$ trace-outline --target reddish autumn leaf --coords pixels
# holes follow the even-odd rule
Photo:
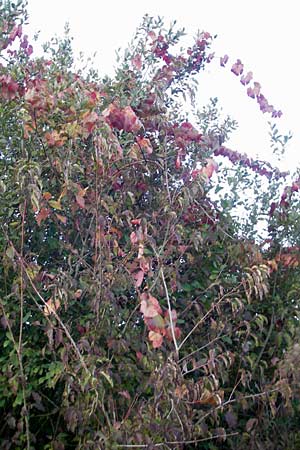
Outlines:
[[[253,88],[249,87],[247,89],[247,95],[252,98],[255,98],[255,93]]]
[[[300,255],[294,254],[281,254],[279,259],[282,264],[286,267],[294,268],[299,266],[300,264]]]
[[[140,148],[149,155],[152,154],[153,150],[152,146],[151,145],[149,138],[137,137],[137,142]]]
[[[216,162],[212,159],[207,159],[207,163],[206,166],[201,169],[201,173],[205,175],[210,179],[213,174],[218,168],[218,166]]]
[[[56,213],[55,216],[56,214],[57,219],[65,225],[67,223],[67,219],[66,217]]]
[[[243,67],[244,67],[240,59],[237,59],[236,63],[232,66],[231,70],[236,76],[237,74],[237,76],[242,74],[243,72]]]
[[[140,71],[142,67],[142,59],[140,54],[136,54],[132,59],[131,61],[134,68]]]
[[[19,87],[18,83],[9,75],[1,75],[0,78],[0,99],[1,97],[5,100],[11,100],[15,99],[18,95],[18,91]]]
[[[55,146],[60,147],[65,143],[66,139],[66,137],[62,137],[56,130],[54,130],[50,132],[46,132],[44,137],[49,147],[53,147]]]
[[[253,93],[254,91],[255,96],[259,96],[260,94],[261,87],[260,83],[256,82],[254,82]]]
[[[228,55],[224,55],[224,56],[220,58],[220,64],[222,67],[226,67],[225,66],[227,63],[229,58]]]
[[[176,142],[180,147],[184,147],[186,143],[193,142],[198,142],[201,140],[201,136],[202,136],[194,126],[190,123],[186,121],[187,122],[183,122],[180,126],[176,126],[174,130],[174,134]]]
[[[142,124],[130,106],[124,108],[120,108],[115,105],[112,102],[107,109],[103,111],[103,115],[108,123],[113,127],[128,132],[132,132],[134,133],[139,131],[142,126]]]
[[[138,242],[138,238],[136,232],[133,231],[130,235],[130,240],[132,245],[136,245]]]
[[[136,356],[139,362],[143,357],[143,354],[142,353],[138,351],[137,353],[136,351]]]
[[[89,105],[91,106],[95,106],[97,102],[98,102],[100,98],[100,94],[98,92],[94,91],[90,92],[88,94]]]
[[[90,112],[85,112],[82,117],[82,124],[84,129],[90,134],[94,129],[99,118],[98,114],[94,111]]]
[[[176,310],[172,309],[171,312],[171,316],[172,322],[176,322],[177,318],[177,314]],[[169,322],[169,320],[170,316],[169,311],[165,311],[164,315],[167,322]]]
[[[272,202],[271,205],[269,213],[270,216],[273,216],[274,212],[278,206],[277,202]]]
[[[141,270],[145,273],[149,272],[150,268],[150,262],[148,258],[147,260],[147,258],[143,256],[139,258],[139,263]]]
[[[131,222],[132,225],[140,225],[141,221],[141,219],[132,219]]]
[[[141,296],[141,303],[140,310],[143,315],[148,318],[151,318],[156,316],[157,315],[162,313],[162,310],[157,299],[150,294],[144,292]]]
[[[171,327],[170,326],[165,329],[166,334],[166,338],[170,341],[173,341],[173,336]],[[174,327],[174,334],[176,339],[179,339],[181,335],[181,331],[180,328],[176,327]]]
[[[151,342],[153,346],[153,348],[157,348],[161,347],[161,346],[163,342],[163,336],[159,333],[152,331],[150,331],[148,335],[149,339]]]
[[[241,77],[240,81],[243,85],[247,85],[251,81],[253,77],[253,73],[252,72],[248,72],[247,75]]]
[[[122,391],[119,391],[118,394],[122,396],[128,400],[132,399],[131,398],[131,397],[128,391],[126,390]]]
[[[180,169],[181,165],[181,160],[180,155],[177,155],[175,162],[175,167],[177,170]]]
[[[43,194],[43,198],[48,201],[49,200],[52,198],[52,194],[49,192],[44,192]]]
[[[39,226],[41,225],[42,221],[49,217],[49,216],[51,212],[48,208],[42,208],[36,216],[36,220]]]
[[[76,201],[80,208],[84,209],[85,207],[85,202],[84,197],[79,194],[76,194],[75,199],[76,197]]]

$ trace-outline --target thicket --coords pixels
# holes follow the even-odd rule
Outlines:
[[[0,345],[0,449],[115,449],[119,448],[230,449],[300,449],[299,416],[299,384],[300,356],[299,335],[300,257],[299,174],[282,173],[271,165],[230,149],[224,145],[237,123],[221,114],[215,99],[199,112],[195,103],[197,74],[218,59],[211,51],[213,37],[205,31],[198,34],[189,49],[178,49],[183,32],[172,26],[166,30],[161,20],[145,17],[112,78],[99,76],[94,68],[75,71],[70,36],[51,41],[44,48],[44,55],[35,57],[32,45],[23,31],[27,18],[25,2],[0,2],[0,15],[0,255]],[[238,79],[262,111],[277,120],[282,113],[270,105],[250,72],[243,75],[244,67],[240,60],[230,64],[226,54],[219,62]],[[289,137],[280,136],[274,121],[271,131],[273,146],[282,148]]]

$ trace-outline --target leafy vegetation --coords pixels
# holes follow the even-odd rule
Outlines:
[[[132,42],[121,59],[114,78],[100,78],[94,69],[74,72],[70,36],[45,44],[43,57],[36,57],[22,27],[27,18],[24,2],[1,2],[0,127],[0,222],[1,280],[0,375],[1,449],[115,449],[119,448],[300,449],[299,418],[300,414],[299,279],[299,183],[297,172],[292,179],[266,162],[254,160],[225,146],[229,134],[237,127],[234,121],[219,114],[216,98],[201,111],[193,109],[196,85],[194,79],[215,57],[210,51],[213,39],[206,31],[198,34],[191,48],[177,50],[183,32],[174,26],[166,30],[161,20],[145,17]],[[262,111],[278,119],[281,114],[264,97],[256,81],[246,91]],[[243,76],[243,65],[239,59],[230,69],[245,87],[251,84],[252,72]],[[273,125],[272,144],[284,145],[290,137],[281,137]],[[187,98],[191,98],[190,117],[184,113]],[[228,55],[220,59],[221,67],[228,63]]]

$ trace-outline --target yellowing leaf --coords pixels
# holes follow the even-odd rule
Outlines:
[[[59,220],[64,224],[68,223],[67,222],[67,218],[66,217],[56,213],[57,214],[55,214],[58,220]]]
[[[55,312],[59,309],[60,305],[60,301],[58,298],[54,299],[51,296],[44,307],[44,315],[47,316]]]
[[[100,371],[100,373],[108,382],[111,386],[112,387],[114,386],[113,381],[109,374],[105,373],[104,371]]]
[[[164,318],[159,314],[158,314],[151,318],[147,317],[144,317],[144,321],[150,331],[154,331],[162,333],[161,329],[162,330],[164,330],[166,325]],[[166,331],[163,331],[163,335],[165,332]]]
[[[49,202],[48,202],[51,207],[58,210],[62,210],[62,208],[60,202],[59,202],[55,200],[49,200]]]
[[[13,247],[11,246],[9,247],[8,247],[6,251],[6,255],[9,259],[13,259],[14,257],[15,252]]]

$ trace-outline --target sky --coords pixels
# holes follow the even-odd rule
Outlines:
[[[145,14],[164,17],[167,24],[176,19],[179,28],[184,27],[188,35],[183,39],[190,45],[198,29],[218,36],[211,48],[218,57],[228,53],[230,59],[227,68],[221,68],[218,59],[210,64],[205,72],[198,74],[199,92],[197,96],[197,107],[201,107],[207,103],[210,97],[217,97],[224,113],[229,115],[239,123],[239,127],[226,146],[254,157],[271,161],[282,170],[293,170],[300,165],[300,132],[299,119],[300,91],[299,87],[300,65],[298,58],[300,38],[298,4],[297,0],[273,1],[253,0],[249,2],[238,0],[156,0],[148,1],[138,0],[116,1],[86,0],[28,0],[29,21],[28,32],[32,37],[35,32],[40,31],[40,41],[44,42],[55,35],[63,35],[64,23],[69,22],[75,53],[83,52],[88,57],[96,52],[95,65],[101,74],[113,74],[113,69],[116,65],[115,52],[120,47],[125,49]],[[257,102],[247,97],[245,89],[231,72],[229,64],[235,62],[238,57],[243,61],[245,73],[251,69],[255,80],[261,84],[263,94],[274,107],[282,110],[283,115],[277,122],[280,134],[287,134],[290,130],[293,135],[283,160],[277,161],[272,154],[270,145],[268,121],[272,120],[268,114],[261,114]]]

